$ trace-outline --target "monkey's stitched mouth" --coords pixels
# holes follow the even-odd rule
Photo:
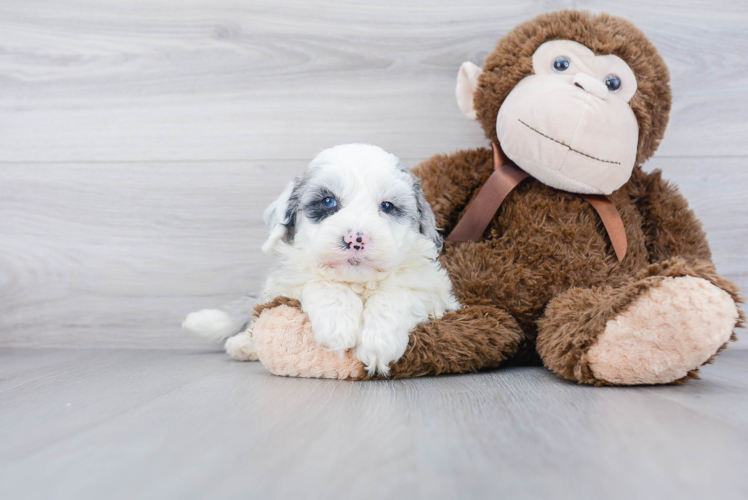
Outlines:
[[[543,133],[519,119],[518,120],[519,122],[531,130],[543,137],[559,144],[565,147],[571,151],[581,155],[603,163],[616,164],[620,165],[621,163],[619,162],[600,159],[577,150],[571,147],[563,142],[553,138]]]

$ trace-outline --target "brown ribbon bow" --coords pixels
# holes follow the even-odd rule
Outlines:
[[[492,142],[494,171],[482,188],[475,199],[457,225],[448,237],[447,241],[476,241],[480,240],[488,225],[498,210],[501,204],[511,191],[530,175],[503,156],[498,144]],[[619,262],[623,260],[627,250],[627,239],[624,225],[618,211],[615,206],[605,195],[579,195],[590,203],[602,220],[612,244]]]

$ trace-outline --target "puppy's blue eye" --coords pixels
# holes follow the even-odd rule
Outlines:
[[[390,213],[395,208],[393,204],[390,202],[384,201],[386,202],[382,202],[379,209],[385,213]]]
[[[327,197],[323,199],[321,203],[323,207],[327,209],[331,209],[337,206],[337,202],[335,198],[331,197]]]

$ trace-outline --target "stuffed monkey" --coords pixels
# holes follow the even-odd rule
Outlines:
[[[702,226],[675,187],[662,179],[660,171],[645,173],[640,166],[652,156],[666,132],[671,104],[668,68],[650,41],[631,23],[609,15],[566,11],[541,15],[521,25],[502,38],[481,69],[468,62],[459,69],[457,101],[464,114],[479,121],[493,147],[436,156],[414,168],[446,239],[441,259],[463,308],[416,327],[405,355],[391,366],[392,378],[469,372],[511,364],[542,364],[562,378],[593,385],[676,384],[697,376],[698,368],[724,349],[743,320],[736,286],[716,273]],[[274,374],[366,379],[359,362],[352,355],[340,360],[309,341],[312,331],[296,303],[282,298],[258,308],[254,335],[259,358]]]

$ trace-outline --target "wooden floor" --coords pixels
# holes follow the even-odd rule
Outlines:
[[[703,369],[703,379],[681,386],[630,388],[591,388],[561,381],[542,368],[514,368],[479,374],[397,381],[358,382],[288,379],[270,375],[257,363],[235,363],[221,353],[203,350],[108,350],[0,349],[0,497],[7,499],[233,498],[462,499],[528,498],[551,499],[748,499],[748,350],[725,351],[716,364]]]

